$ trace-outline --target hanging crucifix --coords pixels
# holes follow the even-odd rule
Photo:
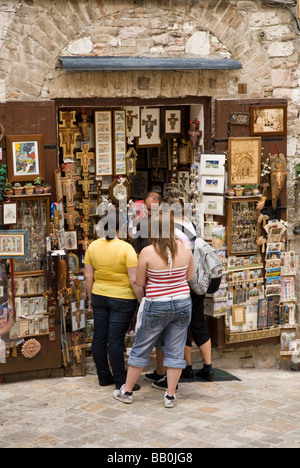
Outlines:
[[[63,149],[63,158],[69,158],[73,159],[74,157],[73,151],[76,145],[76,139],[80,134],[78,126],[75,124],[76,120],[75,115],[77,111],[68,112],[70,111],[60,112],[60,121],[62,121],[62,124],[59,124],[59,131],[60,145]]]
[[[88,174],[89,172],[89,167],[91,163],[94,159],[94,153],[90,152],[89,151],[89,144],[85,143],[83,143],[81,148],[82,150],[82,152],[78,152],[76,155],[77,158],[80,159],[83,173]]]
[[[132,129],[134,124],[134,120],[132,119],[138,119],[138,114],[133,114],[133,110],[128,110],[126,113],[126,117],[127,129],[130,133]]]
[[[86,199],[83,201],[84,202],[79,204],[80,209],[82,209],[84,218],[89,218],[91,209],[91,202],[87,199]]]
[[[85,177],[84,176],[84,180],[81,180],[77,183],[82,186],[82,189],[84,193],[85,198],[87,198],[89,197],[89,193],[91,185],[95,182],[94,181],[89,179]]]
[[[151,138],[154,131],[154,126],[157,126],[157,119],[151,120],[152,116],[153,115],[147,115],[147,120],[142,120],[142,125],[145,126],[145,132],[149,140]]]
[[[82,133],[82,137],[83,141],[87,141],[88,139],[88,129],[91,125],[92,124],[87,122],[88,115],[84,112],[84,108],[81,116],[83,121],[78,125],[81,129]]]
[[[83,229],[85,236],[88,236],[89,234],[91,223],[91,222],[84,220],[83,221],[80,225],[81,228]]]
[[[172,113],[168,119],[168,121],[170,125],[170,129],[173,130],[175,129],[176,123],[179,119],[177,118],[175,113]]]
[[[69,212],[68,210],[67,213],[64,214],[64,216],[67,222],[69,229],[70,230],[74,230],[76,225],[80,223],[80,216],[78,212],[76,210],[75,212],[72,206]]]
[[[76,181],[79,179],[75,177],[74,178],[70,170],[66,170],[66,177],[62,177],[62,181],[63,193],[66,198],[66,203],[67,207],[75,205],[74,204],[74,195],[76,195]]]

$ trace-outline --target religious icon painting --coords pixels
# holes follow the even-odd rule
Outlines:
[[[126,108],[125,106],[126,114],[126,130],[127,138],[130,137],[128,138],[140,137],[140,108],[137,106],[127,106]]]
[[[187,191],[189,191],[189,172],[187,171],[178,171],[177,174],[177,179],[179,184]]]
[[[77,242],[77,231],[66,231],[65,233],[66,249],[69,250],[77,250],[78,247]]]
[[[7,145],[8,176],[11,183],[12,182],[31,181],[39,177],[45,180],[44,167],[44,139],[43,135],[6,135]]]
[[[163,142],[161,138],[160,127],[160,108],[141,108],[140,125],[141,127],[140,138],[137,139],[137,147],[159,147],[163,146]]]
[[[165,110],[164,111],[164,116],[163,121],[164,127],[163,138],[174,137],[182,137],[183,133],[182,132],[181,109],[167,109]]]

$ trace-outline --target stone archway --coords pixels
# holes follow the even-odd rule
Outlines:
[[[248,17],[229,2],[210,0],[195,3],[191,1],[162,3],[157,0],[153,1],[149,8],[147,1],[139,2],[138,8],[132,0],[122,1],[121,6],[116,2],[92,1],[85,3],[57,0],[53,2],[47,0],[38,8],[33,4],[22,4],[16,13],[6,38],[6,48],[2,58],[5,62],[4,77],[6,99],[37,100],[58,97],[93,97],[99,95],[99,89],[103,97],[136,96],[140,97],[202,95],[232,96],[236,94],[236,83],[247,73],[247,81],[254,81],[270,74],[266,55],[249,26]],[[224,73],[220,72],[151,72],[144,74],[128,72],[121,77],[114,72],[67,73],[55,68],[58,56],[66,52],[73,55],[79,54],[100,55],[117,55],[186,56],[209,56],[232,57],[243,62],[244,71]],[[141,89],[139,82],[141,76],[148,78],[148,89]],[[247,37],[247,41],[241,44],[241,37]],[[253,60],[262,65],[253,67]],[[78,96],[81,88],[82,95]]]

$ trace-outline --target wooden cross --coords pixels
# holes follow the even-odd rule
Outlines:
[[[84,180],[81,180],[77,183],[82,186],[83,193],[84,191],[85,198],[88,198],[89,196],[90,186],[95,182],[92,180],[90,180],[85,177]]]
[[[63,158],[73,158],[74,156],[73,151],[76,145],[76,139],[80,134],[79,129],[75,123],[76,121],[75,117],[76,111],[69,112],[68,110],[64,112],[60,112],[60,119],[63,123],[59,125],[59,131],[60,145],[63,149]]]
[[[91,222],[83,220],[83,221],[80,225],[81,228],[83,229],[85,236],[88,236],[89,234],[91,223]]]
[[[138,114],[133,115],[133,111],[132,110],[128,110],[130,111],[127,111],[126,116],[127,128],[130,133],[132,129],[134,124],[133,120],[134,118],[136,119],[138,118]]]
[[[69,171],[66,173],[66,177],[62,177],[62,179],[63,193],[66,198],[66,203],[67,207],[69,206],[73,206],[74,204],[74,195],[76,195],[76,184],[77,178],[72,176],[72,175]]]
[[[82,168],[83,168],[83,173],[89,174],[89,167],[92,160],[94,160],[94,153],[90,153],[89,150],[89,144],[85,143],[83,143],[82,146],[82,152],[78,152],[76,155],[77,158],[80,159]]]
[[[84,202],[79,204],[80,209],[84,210],[83,211],[83,214],[84,218],[89,218],[91,209],[91,202],[87,199],[86,199],[83,201]]]
[[[90,125],[92,124],[87,122],[88,115],[84,112],[82,114],[82,118],[83,122],[79,123],[79,125],[77,125],[81,128],[82,132],[82,135],[83,141],[87,141],[88,137],[87,131],[88,133],[88,127],[92,126]]]
[[[142,120],[142,125],[145,126],[145,131],[148,138],[149,139],[151,139],[154,129],[154,125],[155,127],[157,124],[157,119],[151,120],[152,116],[153,115],[147,115],[147,120]]]
[[[180,119],[176,118],[176,114],[174,113],[172,113],[168,119],[168,120],[170,124],[170,129],[173,130],[175,129],[176,122]]]
[[[71,209],[71,210],[64,214],[64,216],[67,222],[68,226],[70,230],[74,230],[75,226],[75,224],[78,224],[78,220],[80,220],[80,216],[78,212],[73,209]]]

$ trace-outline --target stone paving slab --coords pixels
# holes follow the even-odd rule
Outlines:
[[[142,387],[140,391],[135,393],[135,402],[131,405],[125,405],[111,398],[114,387],[99,387],[97,377],[93,375],[73,378],[50,378],[5,384],[0,386],[0,448],[162,448],[289,448],[300,448],[300,372],[273,370],[238,369],[228,371],[240,378],[242,382],[192,383],[179,383],[178,406],[172,409],[165,409],[163,405],[164,392],[153,388],[142,376],[139,381]]]

